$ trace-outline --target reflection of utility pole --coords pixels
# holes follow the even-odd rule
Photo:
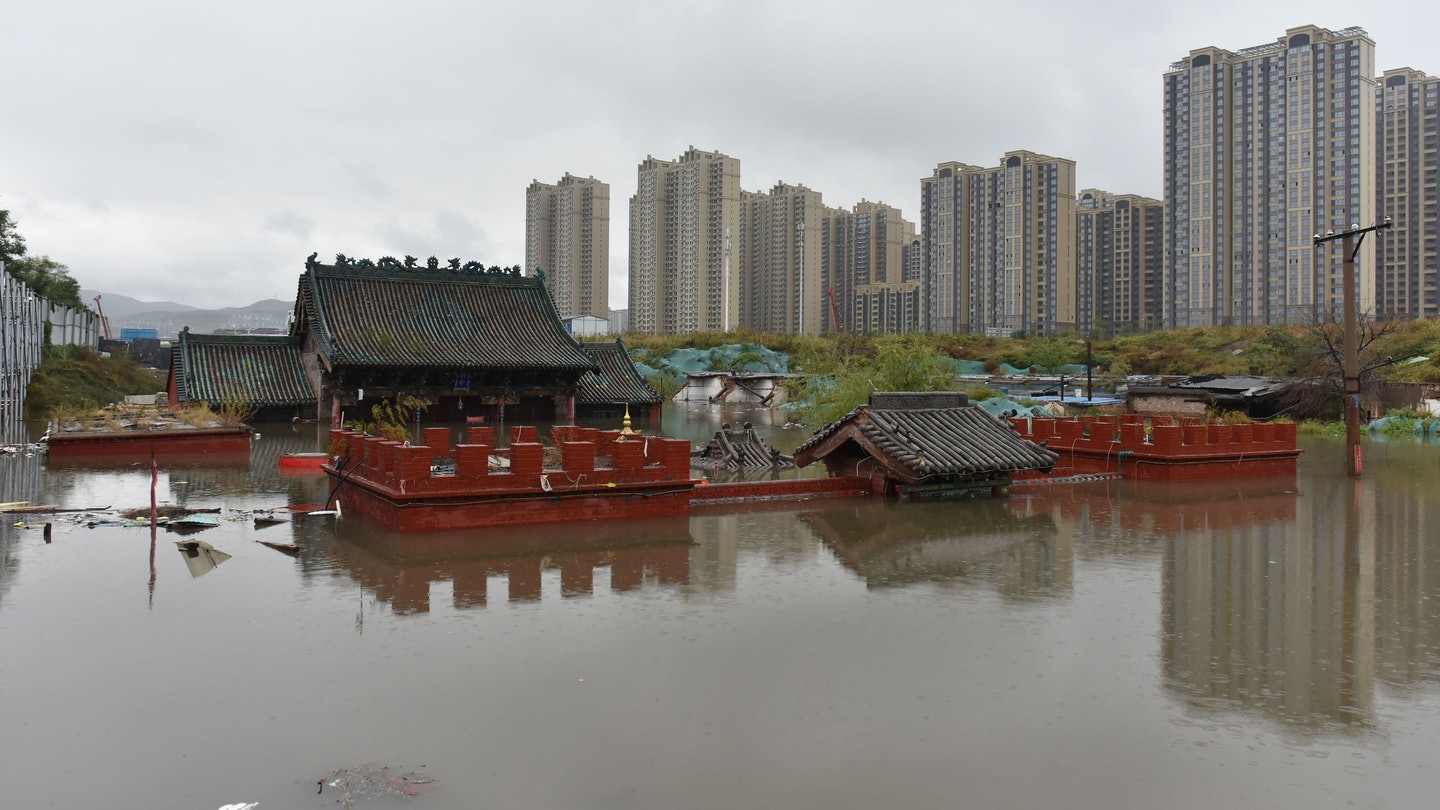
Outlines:
[[[1312,239],[1315,247],[1337,239],[1342,239],[1343,276],[1343,369],[1347,450],[1346,471],[1349,476],[1358,477],[1362,474],[1361,452],[1359,440],[1359,400],[1360,394],[1357,338],[1354,261],[1366,233],[1391,229],[1394,223],[1388,215],[1382,222],[1363,228],[1355,224],[1348,230],[1337,233],[1331,229],[1322,235],[1317,233]]]

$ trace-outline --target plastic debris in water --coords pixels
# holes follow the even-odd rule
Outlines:
[[[327,788],[341,791],[343,801],[389,796],[394,797],[412,797],[428,794],[433,790],[434,782],[431,778],[421,773],[412,771],[404,772],[382,765],[372,763],[355,767],[341,768],[320,781],[319,792],[323,793]]]

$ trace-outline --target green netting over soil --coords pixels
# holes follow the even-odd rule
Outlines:
[[[684,348],[674,350],[660,358],[642,350],[631,352],[642,375],[651,376],[662,374],[683,380],[684,374],[712,371],[762,373],[788,373],[788,356],[757,344],[727,344],[708,349]]]
[[[1047,417],[1051,415],[1041,406],[1027,406],[1006,397],[994,397],[975,403],[992,415],[999,417],[1003,415]]]

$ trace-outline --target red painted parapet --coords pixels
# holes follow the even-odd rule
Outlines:
[[[539,485],[539,477],[543,471],[544,447],[537,442],[513,441],[513,436],[522,435],[517,429],[512,435],[512,443],[510,447],[510,474],[514,477],[511,484],[526,487]]]
[[[151,431],[109,431],[54,433],[47,437],[49,459],[63,461],[81,461],[89,459],[124,459],[147,460],[152,457],[163,459],[184,459],[186,463],[205,463],[207,456],[214,456],[217,463],[248,460],[251,449],[251,431],[244,427],[230,428],[208,428],[175,430],[159,429]]]
[[[487,445],[493,448],[496,446],[495,437],[495,429],[490,426],[486,426],[472,422],[466,425],[466,443],[474,445]]]
[[[696,482],[691,476],[689,441],[603,432],[566,426],[556,429],[560,459],[559,469],[546,469],[545,447],[538,442],[521,440],[537,436],[533,427],[515,428],[508,452],[508,471],[490,470],[493,444],[475,442],[448,447],[449,431],[423,434],[437,445],[409,445],[341,430],[332,433],[332,446],[349,448],[340,463],[326,469],[337,481],[337,496],[348,510],[399,530],[493,526],[686,514]],[[472,439],[486,434],[472,424],[467,434]],[[437,462],[453,457],[454,466]]]
[[[456,477],[465,480],[471,480],[484,479],[489,473],[489,458],[493,451],[492,445],[484,444],[464,444],[455,446]]]
[[[596,467],[596,450],[594,442],[576,441],[565,441],[560,443],[563,471],[572,474],[594,475]]]
[[[449,428],[443,427],[424,428],[422,432],[423,444],[433,449],[438,457],[447,457],[451,455],[450,432]]]
[[[1062,455],[1052,475],[1117,474],[1144,480],[1211,480],[1239,476],[1294,474],[1299,451],[1294,423],[1230,425],[1206,424],[1194,419],[1178,425],[1168,418],[1126,415],[1119,417],[1098,417],[1050,419],[1013,418],[1009,421],[1022,436]]]

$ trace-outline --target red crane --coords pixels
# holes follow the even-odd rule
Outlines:
[[[101,304],[101,295],[97,294],[93,299],[96,305],[97,312],[99,316],[101,328],[104,339],[111,340],[111,336],[107,319],[104,314]]]
[[[834,291],[832,287],[827,290],[832,318],[832,332],[837,333],[840,331],[840,326],[834,298]]]

